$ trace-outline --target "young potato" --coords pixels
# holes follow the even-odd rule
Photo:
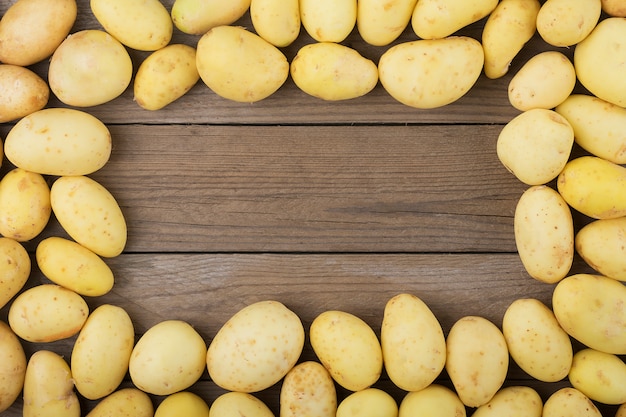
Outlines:
[[[309,35],[318,42],[334,42],[339,43],[346,39],[355,27],[357,19],[357,0],[300,0],[301,24]]]
[[[76,0],[18,0],[9,7],[0,20],[0,62],[26,67],[41,61],[51,56],[55,50],[68,35],[75,22],[77,15],[77,7]]]
[[[199,395],[186,391],[181,391],[168,396],[159,404],[154,413],[154,417],[177,417],[181,416],[190,417],[209,417],[209,413],[210,409],[208,404]],[[150,414],[148,417],[152,417]]]
[[[21,66],[6,64],[0,64],[0,123],[10,122],[26,116],[45,107],[49,99],[50,90],[47,83],[38,75],[29,69]]]
[[[219,0],[175,0],[172,6],[171,13],[172,20],[177,29],[185,33],[195,35],[203,35],[211,29],[218,26],[227,25],[231,25],[241,18],[249,9],[251,4],[251,0],[231,0],[227,2]]]
[[[626,216],[613,219],[596,220],[581,228],[576,235],[575,240],[575,247],[577,252],[585,261],[589,265],[594,269],[601,274],[621,281],[626,282]]]
[[[270,43],[278,47],[286,47],[295,41],[300,32],[301,26],[300,9],[299,0],[251,0],[250,5],[250,15],[253,26],[257,34]]]
[[[336,411],[336,417],[398,417],[398,406],[395,400],[389,393],[377,388],[368,388],[360,391],[351,393],[342,400]]]
[[[587,348],[579,351],[574,355],[571,369],[568,378],[573,387],[580,391],[592,400],[605,404],[618,405],[626,403],[626,363],[616,355],[599,351],[591,348]]]
[[[17,241],[13,239],[5,237],[0,237],[0,275],[2,278],[0,281],[0,309],[7,305],[12,298],[20,292],[29,278],[31,270],[31,262],[29,254],[23,245]]]
[[[239,417],[243,416],[248,417],[275,417],[273,413],[266,404],[251,394],[239,392],[226,392],[217,397],[211,405],[209,413],[209,417]]]
[[[430,416],[449,417],[466,417],[466,407],[455,392],[444,386],[437,384],[432,384],[427,387],[419,391],[408,392],[404,397],[400,403],[398,417]]]
[[[543,404],[541,397],[533,388],[525,386],[510,386],[500,389],[489,402],[477,408],[472,415],[472,417],[499,417],[503,416],[514,417],[542,417]]]
[[[320,42],[306,45],[299,49],[297,54],[291,62],[290,70],[293,81],[303,91],[315,97],[330,101],[346,100],[360,97],[370,92],[376,85],[378,81],[378,69],[375,63],[359,54],[356,50],[343,45],[331,42]]]
[[[358,31],[363,40],[372,45],[377,46],[385,46],[396,40],[409,24],[417,0],[401,0],[393,2],[381,2],[377,0],[359,0],[357,4],[357,25]]]
[[[298,417],[302,416],[321,417],[336,417],[337,407],[337,397],[334,382],[326,368],[318,362],[312,361],[305,361],[294,366],[284,377],[280,390],[280,417]]]
[[[5,322],[0,321],[0,357],[3,359],[0,362],[0,413],[8,409],[17,399],[22,391],[23,387],[27,364],[26,356],[20,340]]]
[[[412,16],[412,28],[419,38],[424,39],[440,39],[448,37],[464,27],[481,19],[489,15],[497,6],[499,0],[419,0],[414,9]]]
[[[401,103],[412,107],[426,109],[441,107],[454,102],[467,93],[475,83],[482,72],[484,61],[483,47],[477,40],[467,37],[450,37],[445,39],[411,41],[398,44],[386,50],[381,57],[378,65],[381,84],[390,95]]]
[[[554,46],[561,47],[566,47],[576,45],[587,37],[598,23],[601,13],[601,0],[547,0],[542,6],[537,16],[537,30],[544,41]]]
[[[482,42],[485,58],[484,71],[486,76],[491,79],[500,78],[508,72],[511,62],[517,55],[522,48],[532,37],[536,31],[536,17],[540,8],[539,0],[502,0],[489,16],[484,26],[482,34]]]
[[[626,60],[626,18],[608,18],[601,21],[586,38],[577,45],[574,51],[574,64],[577,76],[581,84],[597,97],[618,106],[626,107],[626,77],[624,77],[624,64]]]
[[[154,408],[150,396],[137,388],[132,387],[130,388],[124,388],[114,392],[103,399],[85,416],[88,417],[109,417],[113,416],[120,417],[153,417],[154,413]]]
[[[615,17],[626,17],[626,3],[622,0],[601,0],[602,10],[610,16]]]
[[[565,387],[558,390],[550,395],[544,404],[542,415],[544,417],[560,417],[564,416],[581,417],[602,417],[602,415],[594,403],[590,399],[577,389],[569,387]]]

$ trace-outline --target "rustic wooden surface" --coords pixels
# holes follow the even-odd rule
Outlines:
[[[323,310],[338,309],[358,315],[379,332],[385,302],[395,294],[407,291],[419,296],[431,307],[446,333],[457,319],[467,315],[481,315],[500,325],[505,308],[516,298],[535,297],[550,305],[553,286],[532,280],[524,271],[516,253],[512,224],[516,200],[526,188],[502,167],[495,154],[496,139],[503,124],[519,113],[508,104],[506,87],[512,75],[532,55],[549,48],[537,35],[512,63],[509,75],[497,80],[480,79],[465,97],[446,107],[430,110],[414,110],[395,101],[379,85],[368,96],[333,104],[305,95],[289,79],[275,95],[255,104],[239,104],[218,97],[200,81],[187,95],[163,110],[152,112],[141,109],[132,99],[132,88],[110,103],[86,109],[108,125],[114,138],[111,161],[93,176],[116,196],[129,224],[128,244],[123,255],[108,261],[117,279],[111,294],[87,300],[92,308],[107,302],[124,307],[133,318],[138,337],[150,326],[164,319],[183,319],[194,325],[208,343],[222,324],[235,312],[254,301],[276,298],[298,313],[306,327]],[[537,389],[544,399],[568,381],[550,384],[535,381],[512,364],[506,385],[523,384]],[[376,61],[386,48],[365,45],[355,30],[345,43]],[[80,0],[75,30],[100,27],[92,15],[87,0]],[[73,339],[46,344],[24,344],[28,355],[38,349],[51,349],[69,358]],[[223,391],[211,383],[206,374],[192,389],[209,403]],[[278,385],[258,394],[278,415]],[[310,39],[303,31],[296,42],[283,50],[289,59]],[[173,42],[195,45],[199,37],[175,32]],[[404,394],[383,377],[378,384],[400,400]],[[479,39],[483,20],[460,32]],[[52,220],[42,236],[65,234]],[[22,415],[19,401],[3,415],[10,417]],[[35,270],[27,287],[47,281]],[[33,66],[34,71],[46,78],[47,61]],[[136,67],[147,53],[129,50]],[[394,43],[416,39],[410,28]],[[590,270],[577,259],[571,273]],[[315,358],[308,343],[302,358]],[[1,0],[0,9],[3,13],[12,1]],[[64,106],[52,96],[48,107]],[[601,406],[606,415],[613,415],[615,408]],[[238,23],[251,29],[248,15]],[[82,400],[86,413],[95,403]],[[0,126],[2,138],[12,125]],[[438,382],[450,385],[444,372]],[[576,214],[577,227],[587,220]],[[12,168],[5,159],[2,173]],[[0,317],[6,321],[7,307],[3,308]],[[26,244],[32,253],[36,241]],[[570,57],[573,49],[560,49]],[[153,396],[155,406],[163,399]],[[164,1],[169,10],[173,0]]]

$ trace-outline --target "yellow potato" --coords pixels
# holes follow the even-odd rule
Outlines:
[[[31,268],[31,262],[29,254],[22,244],[13,239],[4,237],[0,237],[0,275],[2,278],[0,281],[0,309],[6,305],[24,286],[30,276]]]
[[[540,301],[532,298],[521,298],[510,304],[503,316],[502,329],[511,357],[520,368],[535,379],[545,382],[556,382],[565,378],[570,370],[573,356],[573,348],[569,336],[560,326],[552,310]]]
[[[24,402],[23,411],[23,417],[79,417],[81,413],[79,400],[75,392],[70,367],[62,356],[50,350],[37,350],[30,358],[28,362],[25,375],[23,397]]]
[[[484,71],[486,76],[491,79],[500,78],[508,72],[511,61],[515,58],[522,48],[532,37],[536,31],[536,17],[540,7],[539,0],[501,0],[485,22],[482,34],[482,42],[485,58]]]
[[[196,61],[199,74],[204,83],[214,92],[220,96],[234,101],[252,103],[268,97],[279,89],[287,79],[289,72],[289,64],[284,54],[276,47],[259,36],[241,27],[227,26],[220,26],[212,29],[200,38],[197,45]]]
[[[152,53],[140,65],[134,80],[134,100],[143,108],[149,110],[159,110],[183,96],[199,81],[199,75],[196,65],[196,51],[194,47],[182,44],[172,44]]]
[[[555,111],[567,119],[574,131],[575,142],[593,155],[618,164],[626,164],[626,108],[615,105],[590,95],[572,94],[562,103],[556,107]]]
[[[601,0],[602,9],[607,15],[615,17],[626,17],[626,5],[623,0]]]
[[[330,101],[345,100],[360,97],[370,92],[376,85],[378,81],[378,68],[374,62],[360,55],[358,51],[346,46],[331,42],[318,42],[301,47],[291,63],[290,70],[293,81],[304,92],[315,97]]]
[[[10,122],[19,119],[43,108],[48,103],[50,91],[47,83],[38,75],[29,69],[21,66],[6,64],[0,64],[0,123]]]
[[[381,57],[378,65],[381,84],[390,95],[401,103],[413,107],[426,109],[440,107],[451,103],[459,99],[468,92],[475,83],[482,72],[484,60],[483,48],[477,40],[467,37],[451,37],[447,39],[410,41],[398,44],[386,50]]]
[[[136,388],[133,387],[129,388],[124,388],[114,392],[100,401],[85,417],[152,417],[154,412],[154,407],[151,399],[148,394]]]
[[[99,183],[87,176],[64,176],[59,178],[52,184],[50,194],[52,209],[59,223],[70,236],[80,244],[102,257],[114,257],[120,254],[126,245],[127,235],[127,229],[125,219],[120,207],[115,199],[109,191]]]
[[[164,47],[169,44],[173,31],[173,23],[169,12],[159,0],[90,0],[90,7],[93,14],[106,31],[123,44],[133,49],[145,51],[154,51]]]
[[[110,157],[112,145],[110,132],[106,126],[98,119],[88,113],[75,109],[57,108],[46,108],[33,113],[18,121],[5,137],[5,155],[15,166],[45,175],[85,175],[95,172],[106,164]]]
[[[531,186],[522,195],[518,201],[514,216],[514,233],[517,250],[523,265],[528,274],[536,280],[547,283],[556,283],[565,277],[570,271],[574,256],[574,242],[575,238],[572,214],[568,205],[558,192],[548,186]]]
[[[398,38],[408,25],[411,19],[417,0],[400,0],[392,2],[382,2],[375,0],[359,0],[357,3],[357,26],[359,34],[363,40],[372,45],[377,46],[386,46]]]
[[[356,25],[357,13],[357,0],[300,0],[300,5],[301,23],[306,32],[315,40],[319,42],[334,42],[339,43],[346,39]]]
[[[571,370],[568,377],[572,386],[580,391],[592,400],[605,404],[619,405],[626,402],[626,363],[616,355],[587,348],[577,352],[574,356]]]
[[[299,0],[251,0],[250,5],[250,15],[253,26],[257,34],[270,43],[278,47],[285,47],[294,42],[300,33],[301,25]]]
[[[582,156],[568,162],[559,176],[557,183],[558,191],[572,208],[592,218],[599,219],[616,218],[626,216],[626,167],[592,156]]]
[[[134,326],[128,314],[123,308],[108,304],[102,304],[91,312],[83,326],[73,346],[71,357],[71,369],[76,388],[83,397],[93,400],[102,398],[114,392],[122,382],[128,370],[130,357],[135,342]]]
[[[200,334],[189,324],[180,320],[164,320],[151,327],[142,335],[133,348],[129,363],[129,373],[132,381],[135,386],[145,392],[156,395],[169,395],[188,388],[194,384],[201,376],[205,368],[206,345]]]
[[[428,306],[419,298],[410,294],[400,294],[391,298],[386,304],[382,321],[381,332],[381,344],[385,369],[392,382],[401,389],[408,391],[417,391],[431,384],[439,375],[445,366],[446,356],[446,346],[445,337],[440,324]]]
[[[574,132],[568,121],[562,116],[552,110],[544,109],[531,109],[521,113],[508,122],[501,131],[497,139],[496,150],[500,162],[519,180],[528,185],[543,185],[555,179],[562,171],[569,159],[574,142]]]
[[[537,30],[541,37],[548,43],[554,46],[563,47],[572,46],[584,40],[594,28],[598,22],[601,12],[601,0],[547,0],[542,6],[537,16]]]
[[[41,61],[51,56],[55,50],[67,36],[73,26],[77,16],[77,7],[76,0],[17,0],[7,9],[0,21],[0,62],[26,67]]]
[[[175,26],[181,31],[188,34],[199,35],[203,35],[211,29],[218,26],[233,24],[243,16],[250,8],[251,0],[232,0],[226,3],[220,0],[175,0],[171,10],[171,17]]]
[[[616,412],[615,417],[626,417],[626,402],[619,407],[618,408]]]
[[[227,392],[217,397],[211,405],[209,413],[209,417],[274,417],[274,415],[267,405],[251,394],[239,392]]]
[[[533,388],[524,386],[510,386],[500,389],[489,402],[477,408],[472,415],[472,417],[499,417],[503,416],[516,417],[542,417],[543,402],[540,396]]]
[[[95,29],[87,29],[69,35],[55,51],[51,58],[48,71],[48,80],[51,91],[65,104],[78,107],[89,107],[106,103],[120,96],[129,86],[133,73],[133,65],[129,54],[125,47],[116,39],[104,31]]]
[[[0,233],[4,236],[23,242],[31,240],[39,235],[48,223],[51,215],[50,190],[46,181],[40,174],[19,168],[15,168],[7,173],[0,181]]]
[[[623,71],[626,60],[625,52],[626,46],[626,19],[613,17],[602,20],[585,39],[578,44],[574,51],[574,64],[579,82],[594,95],[601,99],[622,107],[626,107],[626,78]]]
[[[233,315],[219,330],[209,345],[206,360],[209,375],[218,386],[231,391],[252,392],[260,391],[273,385],[283,378],[296,363],[303,349],[305,336],[303,325],[297,315],[281,303],[271,300],[265,300],[248,305]]]
[[[436,384],[431,385],[419,391],[410,392],[405,395],[400,404],[398,417],[407,417],[435,415],[441,417],[466,417],[466,408],[455,392],[444,386]]]
[[[508,88],[509,101],[517,110],[524,111],[536,108],[552,109],[567,99],[572,92],[576,83],[576,74],[573,64],[565,55],[558,51],[545,51],[534,56],[526,62],[510,81]]]
[[[412,16],[412,28],[419,38],[426,39],[441,39],[449,36],[468,25],[477,21],[489,15],[497,6],[499,0],[419,0],[414,9]]]
[[[358,391],[369,387],[375,383],[381,375],[383,364],[382,351],[380,343],[372,328],[364,321],[355,315],[343,311],[329,310],[318,315],[311,324],[309,333],[310,337],[310,342],[316,355],[337,383],[349,391]]]
[[[586,225],[579,230],[575,238],[575,247],[577,252],[585,262],[602,275],[622,281],[626,283],[626,216],[614,219],[596,220]]]
[[[377,388],[367,388],[360,391],[351,393],[342,400],[337,409],[336,417],[398,417],[398,406],[394,398],[386,392]]]
[[[509,354],[504,336],[497,326],[485,318],[478,316],[465,316],[455,322],[451,328],[447,338],[447,355],[445,368],[461,401],[468,407],[478,407],[490,401],[505,381],[509,362]]]
[[[337,407],[337,397],[334,382],[328,371],[320,363],[312,361],[305,361],[294,366],[285,376],[280,389],[280,417],[298,417],[302,416],[315,417],[336,417]]]
[[[0,321],[0,355],[3,359],[0,362],[0,413],[6,410],[12,405],[22,392],[27,364],[26,356],[20,340],[5,322]]]
[[[626,287],[619,281],[599,275],[585,274],[575,274],[564,279],[556,285],[552,298],[552,307],[555,315],[561,326],[568,334],[588,347],[608,353],[620,355],[626,354],[626,311],[624,307],[626,303]]]
[[[154,413],[154,417],[176,417],[180,416],[191,417],[208,417],[210,409],[208,404],[199,396],[191,392],[181,391],[167,396],[158,406]]]
[[[560,417],[564,416],[573,417],[602,417],[601,413],[592,401],[577,389],[569,387],[565,387],[558,390],[549,396],[544,404],[542,417]]]

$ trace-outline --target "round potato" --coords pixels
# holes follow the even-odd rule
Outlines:
[[[136,388],[133,387],[129,388],[124,388],[114,392],[101,400],[96,405],[85,417],[109,417],[113,416],[120,417],[153,417],[154,413],[154,407],[151,399],[148,394]]]
[[[574,355],[571,369],[568,378],[573,387],[580,391],[592,400],[605,404],[618,405],[626,403],[626,363],[616,355],[587,348],[579,351]]]
[[[566,387],[558,390],[549,396],[544,405],[542,415],[544,417],[560,417],[566,415],[577,417],[602,417],[602,415],[594,403],[580,391],[574,388]]]
[[[474,0],[470,1],[464,0],[419,0],[414,8],[412,16],[412,28],[419,38],[424,39],[440,39],[448,37],[464,27],[481,19],[489,15],[497,6],[499,0]]]
[[[585,39],[594,28],[598,22],[601,14],[601,0],[547,0],[542,6],[537,16],[537,31],[546,42],[554,46],[562,47],[573,46]]]
[[[29,254],[23,245],[14,239],[4,237],[0,237],[0,275],[2,278],[0,281],[0,309],[6,305],[24,286],[30,276],[31,268],[31,262]]]
[[[227,392],[217,397],[211,405],[209,413],[209,417],[239,417],[243,416],[250,417],[275,417],[273,413],[266,404],[256,397],[249,393],[235,392]]]
[[[626,17],[626,4],[621,0],[601,0],[602,9],[607,15],[615,17]]]
[[[176,28],[185,33],[196,35],[203,35],[214,27],[233,24],[245,14],[249,9],[251,4],[251,0],[231,0],[226,3],[220,0],[206,0],[202,1],[194,0],[175,0],[171,10],[171,17]]]
[[[595,220],[581,228],[576,235],[575,240],[575,247],[577,252],[585,261],[589,265],[595,270],[601,274],[621,281],[626,282],[626,216],[612,219]]]
[[[357,25],[358,31],[363,40],[372,45],[377,46],[386,46],[398,38],[408,25],[411,19],[417,0],[403,0],[392,2],[382,2],[375,0],[359,0],[357,3]]]
[[[38,75],[29,69],[21,66],[6,64],[0,64],[0,123],[10,122],[19,119],[43,108],[48,103],[50,91],[47,83]]]
[[[250,5],[250,15],[253,26],[257,34],[270,43],[278,47],[285,47],[294,42],[300,33],[301,26],[300,9],[299,0],[251,0]]]
[[[316,416],[314,417],[336,417],[337,405],[337,397],[334,382],[328,371],[320,363],[312,361],[305,361],[294,366],[286,375],[282,383],[280,391],[280,416],[285,417]]]
[[[502,416],[517,417],[541,417],[543,407],[542,398],[533,388],[525,386],[510,386],[500,389],[489,402],[477,408],[472,415],[472,417],[498,417]]]
[[[435,415],[441,417],[466,417],[466,407],[455,392],[444,386],[437,384],[432,384],[422,390],[409,392],[405,395],[400,404],[398,417],[406,417]]]
[[[181,391],[167,396],[158,406],[154,413],[154,417],[176,417],[180,416],[191,417],[209,417],[210,408],[206,401],[198,395],[187,391]]]
[[[300,5],[301,23],[306,32],[315,40],[319,42],[332,42],[339,43],[345,40],[355,27],[357,19],[357,0],[300,0]]]
[[[368,388],[360,391],[351,393],[342,400],[337,409],[336,417],[398,417],[398,406],[394,398],[386,392],[377,388]]]
[[[5,322],[0,321],[0,355],[3,359],[0,363],[0,412],[7,410],[17,399],[22,391],[23,387],[27,364],[26,356],[20,340]]]

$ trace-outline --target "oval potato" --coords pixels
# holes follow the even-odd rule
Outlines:
[[[45,107],[49,100],[50,90],[47,83],[38,75],[29,69],[21,66],[6,64],[0,64],[0,123],[14,121],[28,115]]]
[[[601,0],[547,0],[542,6],[537,16],[537,31],[542,38],[548,43],[554,46],[561,47],[566,47],[575,45],[585,39],[594,28],[598,22],[601,14]]]
[[[360,391],[351,393],[342,400],[337,409],[336,417],[398,417],[398,406],[395,399],[388,393],[378,388],[371,388],[371,387]]]
[[[339,43],[345,40],[355,27],[357,19],[357,0],[300,0],[300,5],[301,23],[306,32],[315,40],[319,42],[332,42]]]
[[[411,20],[413,30],[418,37],[422,39],[443,39],[453,34],[459,30],[489,15],[497,6],[499,0],[419,0],[414,8]]]
[[[237,392],[227,392],[218,396],[211,405],[209,413],[209,417],[274,417],[273,413],[266,404],[256,397],[249,393]]]
[[[602,417],[602,415],[594,403],[586,396],[577,389],[569,387],[565,387],[558,390],[550,395],[544,404],[542,415],[544,417],[560,417],[565,415],[575,417]]]
[[[27,359],[21,343],[17,336],[5,322],[0,321],[0,355],[3,359],[0,363],[0,412],[7,410],[18,398],[23,388],[27,364]]]
[[[31,269],[31,262],[29,254],[23,245],[14,239],[4,237],[0,237],[0,275],[2,278],[0,281],[0,309],[4,307],[25,285],[30,275]]]
[[[251,0],[250,5],[250,15],[252,24],[257,34],[270,43],[278,47],[286,47],[295,41],[300,33],[301,26],[300,9],[299,0]]]
[[[298,417],[302,416],[319,417],[336,417],[337,405],[337,397],[334,382],[328,371],[320,363],[313,361],[306,361],[295,365],[284,377],[280,390],[280,417]]]
[[[384,52],[379,61],[379,78],[384,89],[394,98],[404,104],[412,107],[426,109],[444,106],[459,99],[468,92],[475,83],[482,72],[484,61],[484,55],[482,45],[477,40],[467,37],[450,37],[445,39],[431,40],[420,40],[401,43],[391,47]]]
[[[214,27],[233,24],[245,14],[249,9],[251,4],[251,0],[233,0],[226,2],[219,0],[175,0],[171,9],[171,17],[175,27],[184,33],[195,35],[203,35]]]
[[[408,392],[402,399],[400,404],[398,417],[407,417],[435,415],[441,417],[466,417],[466,407],[455,392],[444,386],[437,384],[432,384],[427,387],[419,391]]]
[[[616,355],[588,348],[578,351],[574,356],[572,366],[568,378],[573,387],[580,391],[592,400],[605,404],[616,405],[626,403],[626,363]]]
[[[113,416],[120,417],[152,417],[154,412],[154,407],[151,399],[147,393],[133,387],[124,388],[114,392],[101,400],[96,405],[85,417],[109,417]]]
[[[585,262],[602,275],[622,281],[626,283],[626,216],[613,219],[595,220],[581,228],[576,235],[575,240],[575,247],[578,254],[582,257]]]
[[[158,406],[154,413],[154,417],[176,417],[180,416],[191,417],[209,417],[210,408],[203,398],[196,394],[186,391],[181,391],[167,396]]]
[[[601,0],[602,9],[607,15],[615,17],[626,17],[626,4],[621,0]]]
[[[502,416],[517,417],[542,417],[543,404],[542,399],[539,395],[533,388],[525,386],[509,386],[499,390],[489,402],[477,408],[472,415],[472,417],[498,417]]]
[[[378,46],[384,46],[388,45],[398,38],[408,25],[411,19],[417,0],[401,0],[393,2],[382,2],[375,0],[359,0],[357,3],[357,17],[356,21],[359,34],[364,41],[371,45]]]

